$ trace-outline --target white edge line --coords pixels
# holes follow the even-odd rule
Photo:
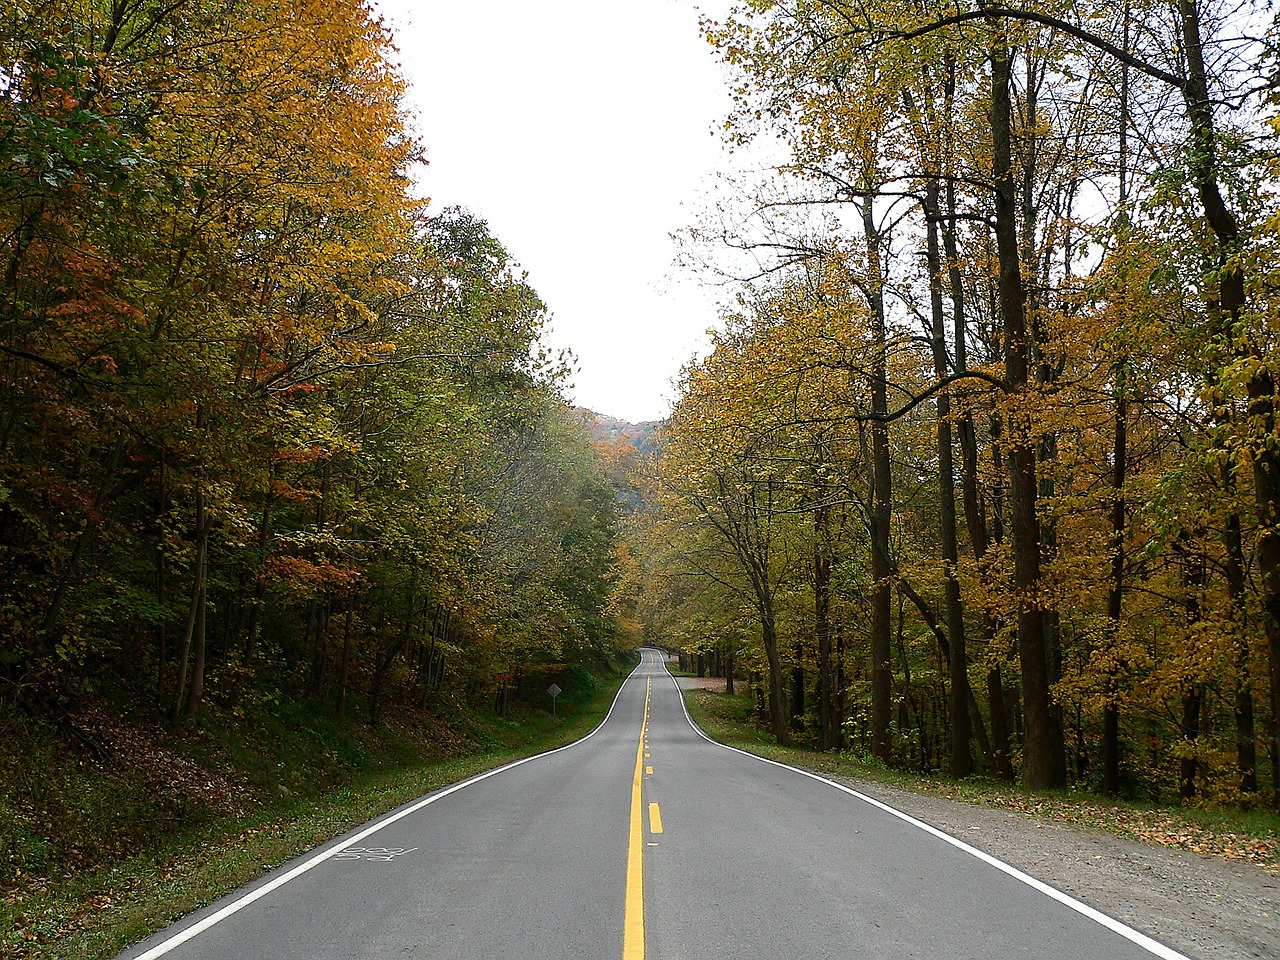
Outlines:
[[[134,958],[132,960],[153,960],[160,957],[294,879],[387,826],[413,814],[429,805],[471,785],[522,765],[572,748],[590,739],[607,723],[626,685],[644,663],[643,658],[641,664],[636,667],[620,687],[605,717],[598,726],[585,736],[569,744],[506,764],[432,793],[407,807],[384,817],[362,831],[333,844],[285,873],[249,891],[245,894]]]
[[[976,858],[1107,928],[1164,960],[1191,960],[1186,956],[1050,885],[998,859],[931,825],[867,795],[815,773],[751,753],[719,742],[711,738],[694,723],[684,702],[683,692],[675,678],[668,672],[677,691],[687,721],[697,734],[711,744],[767,764],[787,770],[833,787],[920,829]]]

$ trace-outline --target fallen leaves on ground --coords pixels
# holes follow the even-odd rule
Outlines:
[[[1038,818],[1099,828],[1125,838],[1156,845],[1174,847],[1209,856],[1253,863],[1272,874],[1280,876],[1280,838],[1271,832],[1261,837],[1193,822],[1174,810],[1146,809],[1101,803],[1077,798],[1045,798],[998,790],[977,792],[957,789],[954,785],[934,780],[922,780],[921,785],[930,791],[955,799],[1014,809]]]

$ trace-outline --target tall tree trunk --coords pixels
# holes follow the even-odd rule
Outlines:
[[[256,655],[257,636],[259,631],[261,612],[266,597],[266,582],[262,568],[265,564],[270,538],[270,523],[272,515],[272,496],[268,494],[264,507],[259,531],[258,546],[259,565],[250,604],[249,615],[244,641],[244,650],[246,662],[252,663]]]
[[[803,645],[797,641],[793,649],[795,660],[791,673],[791,696],[790,721],[793,731],[800,731],[804,730],[806,706],[805,686],[806,680],[803,665]]]
[[[168,712],[171,720],[175,720],[181,715],[182,707],[186,695],[192,642],[196,625],[199,600],[202,588],[201,578],[203,566],[202,562],[197,558],[195,581],[189,606],[188,615],[182,643],[180,649],[175,684],[174,697]]]
[[[206,555],[207,551],[208,520],[206,516],[203,493],[197,490],[196,499],[196,555],[194,577],[186,627],[179,657],[174,698],[169,713],[172,720],[184,714],[184,708],[188,695],[188,672],[191,662],[193,646],[198,644],[203,647],[203,638],[197,635],[202,632],[202,608],[205,592],[205,580],[207,569]]]
[[[818,660],[818,746],[822,751],[834,748],[833,723],[832,670],[831,657],[832,653],[830,611],[831,558],[829,548],[829,508],[823,501],[825,493],[819,490],[819,503],[814,512],[814,608],[815,630]]]
[[[207,652],[207,561],[206,558],[206,572],[201,576],[202,582],[198,597],[193,645],[191,681],[183,718],[190,720],[197,716],[202,705]]]
[[[1242,647],[1239,658],[1240,679],[1235,693],[1234,716],[1236,729],[1237,763],[1240,790],[1245,793],[1258,793],[1256,731],[1251,688],[1248,678],[1248,647]]]
[[[995,229],[999,266],[998,299],[1004,339],[1006,390],[1011,412],[1008,419],[1007,458],[1009,469],[1009,522],[1013,564],[1013,587],[1018,607],[1017,633],[1021,672],[1024,725],[1022,778],[1032,790],[1064,786],[1062,781],[1055,778],[1050,698],[1043,614],[1037,597],[1040,578],[1040,534],[1037,514],[1036,441],[1018,406],[1029,398],[1028,342],[1017,224],[1017,203],[1012,162],[1011,56],[1006,31],[999,26],[990,56],[992,81],[990,124],[992,134]]]
[[[949,709],[949,771],[955,777],[966,777],[972,770],[970,704],[972,697],[968,675],[968,658],[962,601],[958,576],[958,542],[950,390],[941,390],[936,399],[936,438],[939,466],[939,522],[944,570],[944,600],[948,634],[950,694]],[[936,379],[941,380],[948,375],[946,323],[943,301],[944,270],[940,234],[943,218],[940,181],[931,177],[926,183],[923,207],[926,217],[926,260],[929,277],[931,317],[929,333]],[[951,109],[954,93],[954,66],[948,63],[944,83],[944,112]],[[904,87],[902,97],[908,113],[916,114],[914,100],[909,89]],[[924,108],[931,122],[939,123],[926,93]],[[930,139],[920,127],[916,135],[925,149]],[[963,304],[963,298],[953,287],[953,301]]]
[[[1021,202],[1020,261],[1034,271],[1040,210],[1036,185],[1036,171],[1039,149],[1038,89],[1042,77],[1037,59],[1030,47],[1024,51],[1025,79],[1023,87],[1022,122],[1017,132],[1021,171],[1020,198]],[[1047,338],[1041,324],[1037,288],[1034,283],[1029,290],[1024,286],[1024,316],[1029,316],[1027,352],[1028,362],[1034,362],[1036,383],[1043,389],[1057,380],[1057,372],[1044,349]],[[1041,615],[1046,656],[1046,677],[1051,690],[1062,678],[1061,628],[1059,610],[1043,606]],[[1049,697],[1049,737],[1052,783],[1065,785],[1067,776],[1063,706]],[[1056,495],[1056,482],[1051,468],[1058,455],[1058,436],[1051,431],[1040,436],[1036,463],[1037,485],[1037,502],[1051,501]],[[1039,525],[1039,554],[1041,564],[1055,560],[1058,550],[1056,520],[1051,516]]]
[[[202,705],[207,645],[207,592],[208,570],[208,538],[209,524],[203,490],[197,490],[196,497],[197,538],[197,579],[195,621],[192,642],[192,666],[190,687],[183,715],[185,719],[193,719],[198,713]]]
[[[959,423],[959,438],[962,456],[962,495],[966,524],[975,559],[982,560],[989,546],[986,518],[979,483],[979,453],[972,410],[966,409]],[[947,263],[954,332],[955,370],[959,372],[967,371],[967,329],[964,288],[955,226],[958,214],[953,183],[948,182],[946,192],[947,212],[942,219],[942,240]],[[1002,678],[999,664],[988,666],[986,680],[991,727],[990,742],[986,752],[994,775],[1007,781],[1014,779],[1009,742],[1009,727],[1005,710]],[[984,609],[982,638],[988,643],[997,635],[997,625]],[[992,454],[995,459],[999,448],[993,437]],[[1002,470],[997,459],[996,474],[1000,475]],[[997,525],[997,540],[1003,529]],[[981,724],[975,723],[972,728],[977,731]]]
[[[328,599],[327,592],[322,586],[308,606],[308,633],[312,642],[310,674],[310,688],[316,696],[322,696],[324,692],[328,662],[327,634],[328,622]],[[331,469],[331,462],[326,458],[321,469],[321,489],[316,508],[316,530],[322,536],[327,528]]]
[[[991,538],[998,543],[1003,543],[1007,532],[1006,516],[1007,512],[1007,492],[1005,480],[1009,469],[1005,456],[1003,419],[1000,410],[996,408],[990,416],[989,428],[990,448],[992,467],[992,479],[990,499],[992,507],[991,516]]]
[[[352,626],[354,611],[354,601],[348,598],[343,627],[343,643],[339,682],[337,712],[338,718],[345,718],[350,676],[352,637]]]
[[[1184,756],[1180,762],[1179,785],[1180,797],[1184,802],[1193,799],[1196,791],[1196,776],[1198,764],[1194,751],[1200,732],[1201,711],[1204,694],[1204,683],[1198,679],[1190,679],[1183,690],[1180,730],[1188,756]],[[1181,556],[1183,567],[1182,580],[1187,593],[1186,619],[1189,629],[1198,623],[1202,615],[1201,600],[1206,581],[1207,558],[1190,542],[1190,538],[1184,531],[1174,544],[1175,552]]]
[[[992,735],[995,745],[998,773],[1004,779],[1012,781],[1014,777],[1010,744],[1017,720],[1016,708],[1010,706],[1004,688],[1000,662],[989,663],[987,685],[992,721]],[[1003,542],[1005,532],[1004,515],[1004,493],[1002,483],[1005,470],[1001,439],[1001,420],[997,414],[991,418],[991,453],[994,478],[992,497],[992,537],[998,543]],[[989,638],[997,637],[1001,624],[988,612],[984,612],[985,635]]]
[[[1181,721],[1181,733],[1188,746],[1194,745],[1198,739],[1200,731],[1200,719],[1204,690],[1203,685],[1197,682],[1189,685],[1183,693]],[[1180,799],[1185,802],[1193,800],[1196,793],[1196,779],[1198,767],[1198,761],[1193,753],[1182,758],[1180,762],[1179,781]]]
[[[786,714],[786,700],[781,667],[778,653],[776,624],[771,603],[762,606],[760,611],[763,642],[765,649],[769,672],[768,691],[768,703],[772,731],[779,744],[790,745],[791,741],[790,727]]]
[[[939,520],[942,554],[945,572],[944,593],[949,648],[948,669],[951,688],[949,706],[950,731],[949,770],[953,777],[966,777],[971,771],[969,702],[971,697],[963,609],[958,573],[958,543],[950,394],[944,389],[938,394],[936,404],[936,441],[939,469]],[[930,277],[931,327],[930,334],[935,376],[940,380],[948,375],[945,320],[942,289],[943,269],[938,226],[942,218],[939,183],[931,179],[926,185],[927,241],[927,264]]]
[[[376,726],[380,724],[382,711],[385,680],[390,667],[408,642],[410,635],[410,620],[407,616],[398,637],[387,647],[380,649],[375,665],[375,672],[371,683],[370,700],[370,722]],[[380,614],[379,638],[385,637],[385,608]]]
[[[163,611],[168,601],[167,562],[164,551],[163,519],[169,508],[166,462],[163,453],[160,458],[159,477],[160,494],[158,515],[156,519],[156,578],[155,582],[157,606]],[[165,618],[161,618],[157,628],[157,652],[156,691],[158,700],[162,703],[167,690],[169,649],[168,625]]]
[[[862,204],[862,216],[868,261],[868,291],[873,341],[870,378],[872,424],[871,428],[872,478],[870,521],[872,594],[871,603],[872,711],[872,754],[886,763],[891,759],[892,688],[891,583],[890,537],[892,484],[887,415],[887,328],[883,295],[883,275],[880,254],[880,240],[875,224],[872,198],[869,194]]]
[[[1109,643],[1115,648],[1121,628],[1125,563],[1125,532],[1126,510],[1124,492],[1127,467],[1127,401],[1126,362],[1122,360],[1116,370],[1116,403],[1112,477],[1111,539],[1111,573],[1107,607]],[[1119,705],[1117,688],[1119,667],[1112,649],[1107,672],[1103,723],[1102,756],[1103,777],[1102,792],[1108,796],[1117,796],[1120,791]]]
[[[1270,749],[1273,777],[1273,803],[1280,808],[1280,449],[1274,442],[1276,431],[1276,385],[1271,371],[1258,355],[1257,345],[1250,339],[1243,348],[1243,355],[1259,359],[1246,385],[1249,404],[1250,435],[1265,438],[1252,452],[1254,486],[1258,525],[1255,553],[1267,641],[1271,694],[1270,727]],[[1186,81],[1183,90],[1192,136],[1192,169],[1206,220],[1218,243],[1219,261],[1217,306],[1225,323],[1220,322],[1214,338],[1231,346],[1236,340],[1232,330],[1240,323],[1247,300],[1239,225],[1221,194],[1216,153],[1216,131],[1204,57],[1197,0],[1177,0],[1186,64]]]
[[[1124,493],[1127,468],[1127,355],[1123,355],[1116,367],[1115,401],[1116,405],[1113,453],[1111,526],[1111,574],[1108,598],[1108,640],[1111,648],[1106,680],[1102,741],[1102,793],[1107,796],[1118,796],[1121,790],[1118,685],[1119,666],[1115,651],[1121,627],[1125,564],[1125,541],[1126,509]],[[1128,146],[1129,108],[1129,68],[1127,64],[1121,67],[1119,142],[1119,214],[1121,231],[1127,231],[1128,219],[1129,150]],[[1123,12],[1123,48],[1129,49],[1131,25],[1130,0],[1125,0]]]
[[[1256,733],[1250,672],[1248,639],[1241,623],[1237,661],[1237,677],[1234,704],[1239,785],[1242,792],[1255,794],[1258,790],[1257,769]],[[1245,600],[1245,573],[1241,522],[1239,514],[1234,510],[1228,515],[1225,534],[1226,558],[1225,567],[1229,593],[1237,610],[1243,615]]]
[[[993,664],[987,669],[986,682],[987,694],[991,719],[992,756],[994,772],[1000,779],[1011,782],[1015,779],[1010,748],[1010,727],[1006,705],[1002,673],[999,664]]]
[[[1050,691],[1062,678],[1061,618],[1058,609],[1050,607],[1042,609],[1042,618],[1046,660],[1046,676]],[[1062,705],[1051,697],[1049,705],[1050,745],[1053,783],[1065,786],[1067,778],[1064,713]],[[1042,562],[1050,562],[1057,557],[1058,548],[1056,520],[1049,519],[1041,526],[1040,547]],[[1049,500],[1056,495],[1056,485],[1047,468],[1039,471],[1038,498],[1041,502]],[[1057,458],[1057,436],[1052,434],[1042,437],[1040,445],[1040,464],[1050,463]]]
[[[846,741],[843,720],[847,715],[847,693],[845,683],[844,663],[845,647],[845,635],[842,622],[838,618],[834,625],[835,638],[834,701],[835,723],[833,729],[836,747],[843,746]]]

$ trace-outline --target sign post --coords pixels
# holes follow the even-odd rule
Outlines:
[[[553,718],[556,714],[556,699],[562,691],[560,687],[553,682],[547,691],[553,699]]]

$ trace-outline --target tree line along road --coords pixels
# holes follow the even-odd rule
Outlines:
[[[624,685],[603,725],[583,741],[429,794],[280,869],[120,954],[126,960],[397,958],[628,960],[827,958],[1115,958],[1183,957],[1176,952],[918,821],[827,780],[711,743],[692,725],[660,652],[644,648],[640,664]]]

